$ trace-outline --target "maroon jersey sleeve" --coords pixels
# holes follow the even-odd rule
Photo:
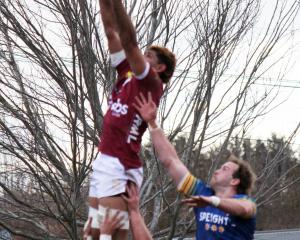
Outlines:
[[[156,90],[161,87],[162,82],[159,77],[156,71],[151,67],[150,68],[149,62],[143,74],[139,75],[140,76],[135,76],[137,80],[138,84],[142,85],[150,91]]]
[[[126,59],[126,56],[124,51],[122,49],[121,51],[114,53],[112,53],[110,57],[111,61],[111,63],[112,67],[116,68],[118,76],[118,80],[122,79],[126,79],[126,78],[130,77],[131,74],[127,74],[130,72],[130,67],[129,63]]]
[[[127,60],[125,58],[116,68],[118,75],[118,79],[121,79],[130,77],[131,73],[130,68],[130,66]]]

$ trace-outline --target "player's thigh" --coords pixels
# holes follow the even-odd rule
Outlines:
[[[97,197],[90,197],[88,198],[89,206],[93,208],[98,209],[98,204],[99,206],[98,199]]]
[[[123,211],[127,211],[127,205],[126,203],[121,196],[115,196],[111,197],[107,197],[99,198],[98,201],[98,205],[102,205],[101,206],[106,208],[115,209]],[[112,239],[115,240],[127,240],[128,230],[122,229],[118,229],[114,234]]]
[[[122,210],[123,211],[127,211],[127,205],[123,198],[119,195],[118,196],[114,196],[108,197],[98,198],[98,204],[97,209],[99,205],[100,205],[106,208]],[[94,199],[92,199],[92,200],[94,204]]]
[[[107,208],[120,210],[125,211],[127,211],[127,206],[125,201],[120,196],[116,196],[114,197],[107,197],[101,198],[89,197],[89,205],[90,207],[98,210],[100,204],[103,207]],[[127,239],[128,231],[123,229],[118,229],[113,236],[112,240],[122,240]],[[93,240],[98,240],[100,235],[100,231],[98,226],[97,228],[92,227],[90,232],[93,238]],[[97,221],[95,218],[93,221]]]

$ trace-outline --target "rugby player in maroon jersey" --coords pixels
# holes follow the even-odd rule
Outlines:
[[[143,54],[138,45],[135,30],[131,21],[125,10],[121,0],[100,0],[100,4],[101,16],[111,56],[111,63],[117,69],[118,76],[108,103],[109,108],[104,118],[100,139],[99,152],[92,165],[93,171],[90,183],[89,202],[89,217],[92,228],[91,234],[95,240],[99,238],[99,223],[104,217],[107,208],[120,210],[120,213],[123,217],[123,224],[121,229],[114,234],[113,239],[126,239],[129,223],[126,202],[122,199],[121,194],[125,192],[127,181],[132,181],[140,188],[143,178],[142,164],[138,154],[141,147],[142,136],[146,129],[147,125],[133,106],[136,96],[141,92],[145,94],[150,91],[157,106],[163,93],[163,84],[168,83],[174,72],[176,61],[174,54],[164,47],[154,46],[149,46]]]

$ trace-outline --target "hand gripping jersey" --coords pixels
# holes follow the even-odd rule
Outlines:
[[[150,66],[148,62],[145,72],[140,76],[134,76],[131,71],[129,64],[124,55],[124,56],[116,65],[118,76],[117,81],[112,91],[109,101],[109,108],[104,117],[102,132],[100,140],[99,150],[103,153],[118,158],[125,168],[125,169],[129,169],[141,167],[142,164],[138,155],[141,145],[142,136],[148,126],[142,119],[138,112],[132,105],[135,101],[135,96],[138,96],[141,91],[146,97],[150,90],[153,100],[158,107],[163,91],[162,83],[157,74]]]
[[[194,208],[194,212],[197,226],[196,237],[197,240],[252,240],[254,236],[256,221],[255,217],[248,219],[237,217],[227,213],[215,207],[211,206],[200,208]],[[179,190],[179,191],[184,193],[188,195],[196,195],[211,196],[215,194],[212,189],[200,180],[190,175],[186,179],[184,183]],[[251,199],[246,195],[238,194],[233,196],[233,198],[238,199]]]

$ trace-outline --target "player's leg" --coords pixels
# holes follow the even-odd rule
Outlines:
[[[112,157],[104,154],[98,154],[97,158],[94,160],[92,165],[93,171],[90,181],[89,202],[89,214],[93,220],[92,221],[92,227],[91,232],[93,236],[93,239],[99,239],[99,235],[100,233],[99,228],[101,224],[101,220],[104,219],[102,214],[105,214],[105,210],[101,213],[98,209],[107,208],[114,209],[123,211],[127,212],[126,202],[119,196],[115,196],[125,192],[127,180],[124,167],[117,158]],[[128,213],[127,216],[127,230],[123,229],[117,230],[114,239],[126,239],[126,234],[129,228]]]
[[[89,218],[92,218],[91,226],[92,226],[91,232],[94,240],[99,238],[99,227],[101,223],[101,214],[105,214],[105,210],[99,211],[103,208],[107,208],[121,210],[124,215],[124,223],[122,228],[118,230],[114,236],[114,239],[126,239],[127,234],[129,227],[129,223],[126,202],[121,198],[120,194],[124,193],[126,189],[126,185],[128,180],[135,182],[140,187],[142,182],[143,174],[142,168],[132,169],[126,171],[124,167],[120,162],[119,159],[103,154],[99,154],[92,164],[93,172],[90,183],[89,200]]]
[[[93,240],[99,239],[100,232],[99,230],[101,223],[105,217],[107,207],[108,208],[110,209],[110,213],[112,216],[117,212],[115,211],[120,211],[120,216],[123,216],[124,220],[123,219],[124,228],[126,229],[121,229],[117,230],[113,236],[113,239],[125,239],[127,238],[127,234],[129,227],[127,208],[126,204],[122,198],[117,196],[113,196],[115,197],[106,197],[98,199],[98,198],[93,197],[89,197],[89,219],[91,219],[89,229],[89,235],[92,236]]]
[[[98,201],[97,197],[89,197],[89,206],[88,219],[92,219],[90,221],[89,235],[93,237],[91,238],[94,240],[98,240],[99,238],[100,233],[99,226],[100,226],[98,220]]]
[[[127,239],[127,236],[129,228],[129,222],[127,210],[127,205],[126,203],[120,195],[116,195],[118,196],[105,197],[101,198],[98,199],[98,205],[99,203],[98,210],[99,216],[103,216],[101,217],[103,218],[106,211],[106,208],[112,209],[111,214],[114,214],[115,210],[119,210],[124,217],[123,222],[122,220],[123,226],[123,227],[117,230],[113,236],[113,240],[120,240]]]

